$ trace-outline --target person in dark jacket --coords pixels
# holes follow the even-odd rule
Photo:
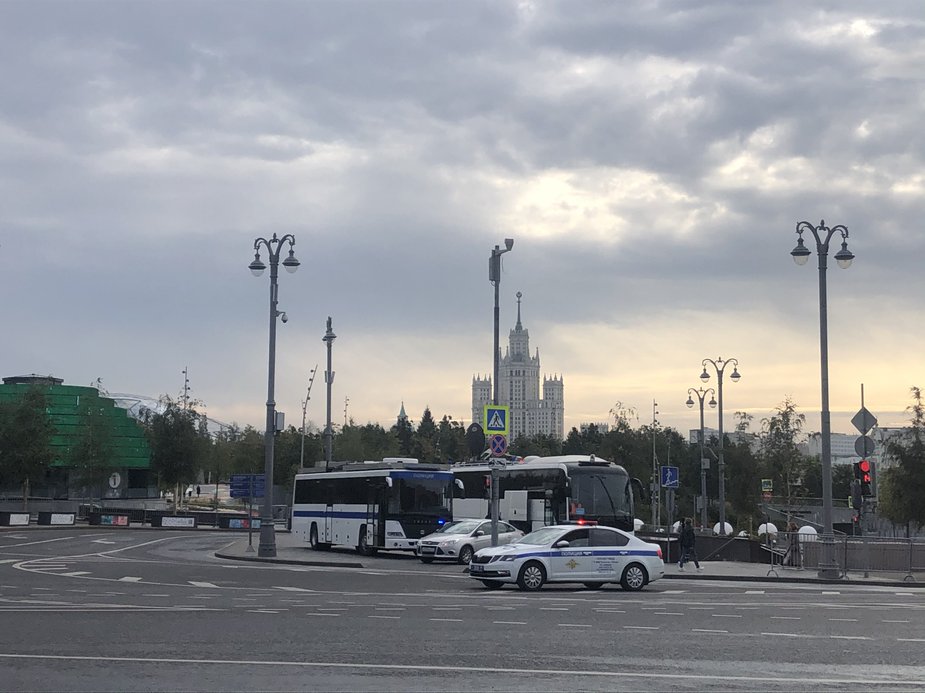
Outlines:
[[[684,570],[684,563],[691,560],[694,562],[697,571],[703,571],[699,563],[695,545],[696,539],[691,518],[686,518],[680,533],[680,538],[681,556],[678,564],[679,570]]]

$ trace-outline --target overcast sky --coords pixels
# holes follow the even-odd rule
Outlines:
[[[833,431],[849,433],[864,383],[867,406],[884,425],[906,422],[910,385],[925,386],[925,233],[925,15],[919,0],[866,2],[528,2],[40,2],[0,2],[0,262],[3,302],[2,375],[51,374],[77,386],[100,380],[109,392],[179,396],[187,367],[192,393],[216,420],[265,427],[270,280],[249,273],[255,238],[294,233],[300,271],[280,276],[280,307],[290,319],[278,329],[277,405],[297,427],[312,367],[324,368],[326,316],[334,325],[333,421],[365,422],[393,423],[402,403],[415,423],[425,408],[470,423],[472,376],[492,372],[493,289],[487,277],[491,247],[513,237],[501,281],[501,345],[516,321],[516,292],[523,292],[522,317],[545,374],[565,377],[565,427],[606,420],[617,401],[650,423],[655,399],[661,423],[684,431],[698,425],[699,413],[684,404],[706,357],[738,358],[741,381],[723,387],[727,429],[736,410],[754,414],[753,430],[789,395],[817,431],[820,403],[818,261],[797,268],[790,257],[797,221],[847,225],[856,262],[845,272],[829,259],[828,290],[830,384]],[[318,375],[307,407],[310,424],[325,424],[325,384]]]

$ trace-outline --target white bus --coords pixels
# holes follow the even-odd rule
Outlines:
[[[494,463],[502,465],[498,471],[499,485],[499,518],[526,532],[564,522],[589,521],[634,532],[634,489],[637,497],[642,497],[643,487],[639,479],[631,478],[624,467],[591,455],[568,455],[563,456],[499,459]],[[463,485],[462,493],[458,492],[453,504],[453,519],[489,517],[491,467],[486,459],[454,465],[453,474]]]
[[[373,554],[379,549],[414,551],[419,538],[435,531],[451,519],[454,478],[448,466],[419,464],[415,459],[388,458],[380,462],[338,463],[332,471],[305,470],[295,476],[292,511],[292,531],[299,534],[316,550],[326,550],[332,545],[352,546],[363,555]]]

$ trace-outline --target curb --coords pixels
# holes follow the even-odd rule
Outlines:
[[[850,578],[832,579],[801,577],[773,577],[769,575],[765,576],[719,575],[705,574],[689,575],[667,574],[662,579],[687,580],[711,580],[745,582],[774,582],[789,583],[860,586],[864,585],[890,587],[917,588],[925,588],[925,583],[913,581],[902,581],[872,580],[866,579],[862,581],[854,580]]]
[[[213,554],[216,558],[249,562],[281,564],[286,565],[298,565],[324,567],[367,568],[363,564],[352,562],[321,561],[288,559],[276,557],[272,558],[225,553],[218,551]]]

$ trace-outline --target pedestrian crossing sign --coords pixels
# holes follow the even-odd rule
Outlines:
[[[483,428],[487,436],[498,435],[509,436],[509,407],[505,405],[485,405],[483,411]]]

